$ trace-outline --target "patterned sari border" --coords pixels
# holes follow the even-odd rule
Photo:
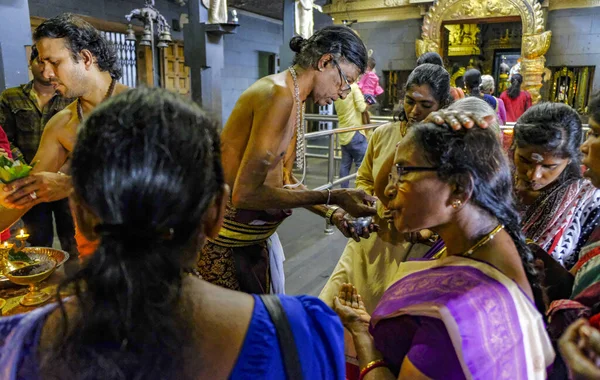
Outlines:
[[[405,314],[429,316],[440,319],[444,322],[455,347],[461,347],[456,353],[467,376],[479,377],[483,374],[497,378],[543,379],[546,375],[546,368],[553,360],[554,354],[541,317],[531,302],[514,282],[489,264],[465,258],[449,257],[427,263],[419,262],[404,263],[401,271],[400,280],[388,288],[373,315],[372,325],[375,329],[378,321]]]

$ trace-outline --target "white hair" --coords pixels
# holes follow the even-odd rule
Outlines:
[[[492,122],[489,126],[489,128],[494,130],[497,134],[501,135],[501,130],[499,124],[496,112],[494,110],[488,103],[483,100],[476,97],[467,97],[454,102],[448,107],[448,110],[459,111],[464,112],[468,112],[481,119],[488,117],[493,116]]]
[[[483,75],[481,78],[481,83],[480,88],[483,93],[490,94],[494,91],[495,84],[494,79],[491,75]]]

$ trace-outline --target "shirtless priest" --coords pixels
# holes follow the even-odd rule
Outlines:
[[[69,196],[72,189],[70,176],[60,172],[75,144],[77,129],[83,117],[108,97],[125,91],[129,88],[117,82],[121,75],[121,70],[117,62],[117,56],[109,44],[94,27],[80,18],[69,14],[63,14],[45,21],[37,27],[33,35],[35,44],[39,53],[39,60],[43,68],[42,75],[51,81],[56,90],[64,97],[79,98],[49,120],[44,130],[39,148],[32,162],[36,163],[31,175],[3,187],[0,197],[0,202],[4,208],[0,210],[0,231],[13,224],[27,211],[36,204],[55,201]],[[86,241],[77,233],[78,248],[81,255],[90,254],[95,248],[94,244]]]
[[[223,226],[217,238],[204,245],[197,267],[204,279],[222,286],[251,293],[282,293],[284,289],[282,264],[283,252],[275,231],[285,218],[291,214],[290,208],[307,207],[312,211],[327,218],[347,236],[353,233],[355,239],[360,235],[367,237],[372,230],[350,231],[344,220],[345,211],[354,216],[374,215],[377,211],[365,203],[375,200],[361,190],[337,189],[329,191],[310,191],[298,183],[291,173],[294,159],[303,160],[302,150],[296,155],[296,142],[303,143],[302,107],[307,98],[320,105],[330,104],[337,99],[347,97],[351,85],[365,69],[368,57],[365,45],[351,29],[343,26],[331,26],[317,31],[309,40],[294,36],[289,45],[296,54],[293,66],[283,72],[260,79],[241,95],[222,133],[222,158],[225,180],[232,191]],[[341,206],[337,210],[333,205]]]

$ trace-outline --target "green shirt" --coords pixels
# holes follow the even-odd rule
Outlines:
[[[338,123],[338,128],[357,127],[362,126],[362,113],[367,109],[367,105],[364,100],[364,96],[356,83],[351,85],[351,90],[346,99],[337,99],[334,103],[339,122]],[[341,145],[346,145],[350,143],[356,132],[339,133],[339,141]],[[359,132],[365,135],[364,130]]]
[[[29,164],[34,157],[38,148],[44,128],[50,118],[70,104],[75,99],[65,98],[57,94],[47,103],[44,109],[40,110],[35,92],[33,90],[33,81],[21,86],[7,89],[0,95],[0,125],[6,133],[15,159],[24,159]]]

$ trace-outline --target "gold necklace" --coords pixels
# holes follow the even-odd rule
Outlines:
[[[401,122],[400,129],[402,138],[403,137],[405,137],[408,128],[408,124],[404,122]]]
[[[116,80],[113,78],[111,78],[111,82],[108,89],[103,101],[107,100],[112,94],[114,90],[116,84]],[[80,98],[78,98],[77,101],[77,111],[79,122],[80,123],[84,122],[83,121],[83,110]]]
[[[497,233],[501,231],[504,227],[503,225],[499,225],[477,242],[469,249],[465,252],[459,255],[465,257],[471,257],[476,250],[480,248],[494,238]],[[446,253],[447,249],[446,246],[433,256],[433,259],[438,259]]]

